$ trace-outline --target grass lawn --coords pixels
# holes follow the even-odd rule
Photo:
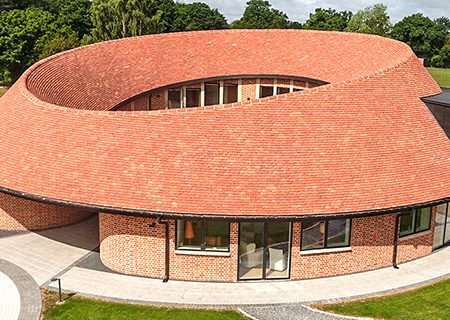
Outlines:
[[[441,87],[445,87],[450,88],[450,69],[438,68],[434,68],[431,67],[427,68],[429,72],[435,80]]]
[[[421,288],[387,296],[333,304],[314,305],[315,308],[329,312],[354,316],[388,319],[423,320],[423,319],[432,320],[450,319],[450,278]]]
[[[3,95],[7,90],[8,89],[0,88],[0,97],[4,96]]]
[[[243,320],[247,319],[234,310],[214,310],[155,307],[132,304],[116,303],[90,299],[73,296],[64,295],[65,303],[60,305],[55,304],[58,299],[57,293],[49,290],[42,290],[43,302],[43,313],[42,320],[54,320],[58,319],[71,320],[95,320],[99,319],[104,320],[124,320],[147,319],[151,320],[155,319],[162,320],[205,320],[209,319],[216,320]]]

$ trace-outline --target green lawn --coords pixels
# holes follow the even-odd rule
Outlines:
[[[60,305],[54,304],[57,300],[57,295],[54,291],[43,290],[43,303],[44,309],[43,316],[43,320],[105,320],[137,320],[141,319],[150,320],[209,320],[243,320],[247,319],[234,310],[216,310],[155,307],[132,304],[116,303],[77,297],[76,296],[70,297],[64,294],[65,303]]]
[[[333,304],[316,305],[315,308],[329,312],[347,315],[365,317],[369,317],[385,319],[414,320],[438,320],[450,319],[450,278],[421,288],[397,294],[377,298],[373,298]]]
[[[435,80],[441,87],[445,87],[450,88],[450,69],[436,68],[428,67],[430,68],[427,68],[429,72]]]

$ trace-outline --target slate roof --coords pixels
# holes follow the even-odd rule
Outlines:
[[[298,30],[227,30],[156,35],[106,42],[69,51],[44,60],[31,67],[0,100],[0,188],[77,204],[86,204],[147,212],[239,217],[260,216],[282,217],[374,211],[435,201],[450,197],[450,142],[420,98],[437,94],[442,91],[407,45],[390,39],[369,35]],[[309,77],[331,83],[312,89],[231,105],[142,112],[106,111],[130,97],[155,88],[183,81],[239,74],[267,74]]]

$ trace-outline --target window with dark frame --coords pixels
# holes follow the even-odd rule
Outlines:
[[[230,232],[230,223],[222,221],[209,221],[177,220],[176,237],[176,250],[219,251],[229,252]]]
[[[201,93],[201,89],[199,88],[187,88],[186,91],[186,107],[199,107],[200,105]]]
[[[220,88],[220,84],[218,83],[205,83],[205,104],[206,106],[219,104]]]
[[[334,219],[332,220],[320,220],[306,221],[302,222],[301,235],[301,251],[308,250],[331,248],[350,247],[351,225],[351,219]]]
[[[418,233],[424,231],[429,230],[431,225],[431,207],[420,208],[420,209],[404,211],[400,219],[400,230],[399,237],[407,236]]]
[[[288,87],[279,87],[281,86],[277,87],[277,95],[284,94],[286,94],[290,92],[290,88]]]
[[[182,94],[182,90],[180,89],[169,89],[168,92],[168,107],[169,109],[180,108],[181,106]]]
[[[260,96],[258,97],[262,98],[275,95],[274,94],[274,88],[273,86],[261,85],[260,88]]]

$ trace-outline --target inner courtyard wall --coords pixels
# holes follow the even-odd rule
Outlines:
[[[52,205],[29,200],[1,193],[0,194],[0,230],[15,231],[38,230],[62,226],[80,221],[88,217],[94,212],[80,210],[67,207]]]

